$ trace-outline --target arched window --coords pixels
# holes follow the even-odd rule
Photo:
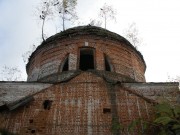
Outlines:
[[[113,71],[113,68],[111,63],[110,65],[110,61],[108,56],[104,54],[104,58],[105,66],[105,71]]]
[[[79,69],[83,70],[84,71],[88,70],[89,69],[95,69],[94,53],[94,49],[92,48],[82,48],[80,49],[79,64]]]
[[[69,55],[67,56],[66,57],[62,63],[60,71],[61,69],[62,73],[64,71],[68,71],[69,69]]]

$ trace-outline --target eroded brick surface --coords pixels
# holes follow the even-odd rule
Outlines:
[[[64,83],[57,84],[46,89],[42,91],[34,96],[35,100],[31,102],[25,106],[12,111],[1,113],[1,123],[0,127],[6,128],[11,131],[15,133],[19,133],[21,135],[37,134],[42,135],[61,135],[67,134],[88,135],[96,135],[103,134],[112,135],[112,119],[117,118],[120,124],[127,125],[134,119],[141,117],[148,119],[152,116],[151,113],[151,105],[143,99],[129,92],[118,86],[114,87],[114,85],[107,83],[100,77],[88,72],[86,72],[79,75],[68,82]],[[49,109],[44,109],[43,103],[46,99],[52,101]],[[104,112],[104,109],[109,109],[109,112]],[[127,132],[123,132],[122,134],[127,134]]]

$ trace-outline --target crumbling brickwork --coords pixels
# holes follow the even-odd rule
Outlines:
[[[133,119],[141,117],[147,118],[151,117],[151,104],[137,96],[125,90],[118,85],[114,87],[111,83],[108,83],[101,78],[89,72],[86,72],[74,78],[68,82],[57,84],[46,89],[35,95],[33,101],[25,106],[17,109],[10,112],[3,112],[0,126],[8,129],[9,131],[23,135],[37,134],[42,135],[62,135],[66,134],[83,135],[94,135],[103,134],[112,135],[112,119],[114,118],[118,119],[118,122],[125,125],[129,124]],[[44,108],[44,101],[50,101],[49,108]],[[127,132],[123,132],[123,134],[127,134]]]

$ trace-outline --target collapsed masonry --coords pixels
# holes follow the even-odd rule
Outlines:
[[[40,135],[58,135],[62,134],[93,135],[105,134],[109,135],[114,134],[131,134],[126,131],[122,132],[118,130],[115,132],[111,131],[114,120],[116,120],[117,124],[128,125],[133,119],[143,118],[148,120],[152,119],[153,115],[152,105],[156,104],[160,98],[165,97],[172,102],[176,102],[179,91],[178,87],[178,83],[146,83],[144,74],[146,69],[146,65],[142,55],[124,38],[117,34],[101,28],[92,26],[81,26],[66,30],[49,38],[38,47],[32,54],[26,67],[28,77],[27,82],[0,82],[0,128],[8,129],[9,131],[23,135],[37,134]],[[137,134],[143,129],[140,127],[132,134]]]

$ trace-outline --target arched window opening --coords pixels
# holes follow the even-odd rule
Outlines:
[[[62,70],[60,71],[68,71],[69,67],[69,57],[67,56],[62,64],[62,69],[61,67]]]
[[[105,63],[105,71],[112,71],[112,65],[110,63],[108,56],[105,55],[104,59]]]
[[[79,69],[80,69],[84,71],[88,70],[89,69],[94,69],[95,67],[95,66],[94,62],[95,64],[94,59],[94,49],[88,48],[81,48],[80,50],[80,54]]]

